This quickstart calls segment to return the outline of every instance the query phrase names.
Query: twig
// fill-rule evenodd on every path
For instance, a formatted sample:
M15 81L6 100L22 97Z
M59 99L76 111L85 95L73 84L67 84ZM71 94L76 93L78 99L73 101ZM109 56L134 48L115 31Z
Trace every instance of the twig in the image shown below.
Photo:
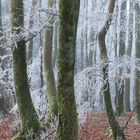
M134 106L133 110L130 115L124 127L122 128L125 129L126 129L131 118L135 110L137 105L135 105L135 108Z
M31 37L26 40L25 39L25 43L26 43L35 37L39 35L37 34L39 34L43 31L41 30L45 30L43 29L47 26L45 25L39 30L41 31L39 31L35 34L29 33L32 34L32 37Z
M47 138L55 132L57 130L53 130L52 132L48 134L45 138Z

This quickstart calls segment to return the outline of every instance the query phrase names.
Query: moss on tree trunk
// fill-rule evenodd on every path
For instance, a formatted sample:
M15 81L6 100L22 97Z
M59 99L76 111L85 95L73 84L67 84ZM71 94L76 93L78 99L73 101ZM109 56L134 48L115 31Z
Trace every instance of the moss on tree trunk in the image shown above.
M139 60L140 56L140 28L139 23L140 19L139 14L140 16L140 8L139 3L135 3L134 7L135 11L135 35L136 33L135 38L136 36L135 45L135 54L136 58L138 58ZM139 124L140 122L140 80L139 82L140 76L140 72L136 67L135 71L135 75L134 90L135 95L136 111L136 120Z
M139 59L140 57L140 31L139 22L140 20L138 16L140 15L140 8L139 3L135 3L134 9L135 7L135 50L136 54L135 52L135 57ZM136 120L139 124L140 122L140 80L139 82L140 78L140 72L136 67L135 72L135 77L134 88L135 96L136 112Z
M57 98L57 94L55 84L54 74L53 69L50 70L45 72L46 79L47 85L46 83L47 89L47 96L49 104L49 111L47 115L47 119L45 123L46 127L47 125L48 127L51 122L52 121L56 118L54 117L57 117L58 113L58 109Z
M108 64L105 64L103 68L103 77L104 81L106 81L106 83L104 85L103 90L104 90L103 94L105 106L106 112L109 120L109 124L112 130L112 139L115 140L125 140L125 136L122 129L116 119L114 113L112 105L110 91L110 87L108 79L108 68L109 68Z
M36 112L34 107L32 101L29 89L28 79L27 74L26 55L26 48L25 41L21 39L20 41L17 41L17 45L13 47L13 67L14 79L16 96L17 104L18 104L21 121L21 129L18 135L12 139L20 140L25 139L26 139L27 136L31 138L32 138L31 134L34 132L38 132L36 131L39 130L40 126ZM14 31L15 27L18 27L23 26L23 15L23 0L11 0L11 16L12 28ZM19 32L20 34L20 31L17 32L17 36Z
M18 45L17 48L14 48L13 53L13 61L14 79L15 84L16 98L17 102L19 109L19 110L22 126L20 133L18 137L18 138L22 139L22 137L25 138L28 134L32 133L30 131L36 132L40 127L40 126L36 112L34 107L32 101L30 94L27 75L26 60L26 56L25 58L26 53L25 51L26 47L24 41L19 41L17 45Z
M139 86L140 88L140 83L139 78L140 80L140 74L139 70L136 70L135 74L136 72L135 76L135 80L134 85L135 83L134 87L135 85L135 97L136 111L136 119L137 123L140 123L140 90Z
M123 131L120 126L115 117L113 109L111 100L110 89L108 73L109 68L107 52L105 40L106 35L109 28L110 24L112 20L112 18L110 18L106 20L105 24L101 29L99 33L99 42L100 56L102 60L106 61L107 62L103 63L102 71L103 75L103 81L105 82L103 88L103 94L105 105L106 112L109 120L109 124L112 130L113 138L115 140L124 140L125 138ZM115 0L110 0L109 2L108 9L108 13L113 13L115 5Z
M75 54L76 34L77 25L79 9L79 0L60 0L59 3L60 26L59 31L59 39L58 60L58 84L57 88L58 94L58 116L59 120L58 127L56 135L55 140L77 140L78 138L78 124L76 106L74 91L74 74Z
M54 116L55 118L58 114L57 96L55 81L53 68L52 65L52 56L53 34L53 26L49 26L49 24L46 28L45 38L44 53L44 62L45 74L46 80L47 92L47 96L49 104L49 111L46 122L45 121L45 125L47 125L47 127L52 120L53 122ZM48 6L49 10L53 7L53 0L49 0L48 2Z
M136 35L135 46L136 58L140 58L140 28L139 23L140 19L139 14L140 16L140 8L139 3L136 3L134 9L135 7L135 33L136 31L135 35L136 33L135 37ZM139 124L140 122L140 80L139 82L140 76L140 72L136 67L135 72L135 83L134 87L136 106L136 120Z

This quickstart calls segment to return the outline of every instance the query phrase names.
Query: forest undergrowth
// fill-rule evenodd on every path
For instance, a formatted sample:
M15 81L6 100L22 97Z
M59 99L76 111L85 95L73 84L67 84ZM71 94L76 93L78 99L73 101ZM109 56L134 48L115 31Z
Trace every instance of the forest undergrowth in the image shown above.
M91 112L91 111L84 114L86 117L85 121L81 123L79 123L79 140L111 140L111 132L109 128L108 120L105 112ZM6 115L0 122L0 140L11 140L13 133L18 125L17 119L15 115L13 114L8 114L10 115ZM127 128L124 129L126 140L139 140L140 136L140 125L136 123L134 118L135 114L133 114L128 123ZM124 126L129 118L131 114L131 113L127 112L124 116L118 117L117 118L121 125L122 126ZM50 131L47 135L49 135L50 136L46 138L46 140L50 139L51 140L52 135L54 135L55 134Z

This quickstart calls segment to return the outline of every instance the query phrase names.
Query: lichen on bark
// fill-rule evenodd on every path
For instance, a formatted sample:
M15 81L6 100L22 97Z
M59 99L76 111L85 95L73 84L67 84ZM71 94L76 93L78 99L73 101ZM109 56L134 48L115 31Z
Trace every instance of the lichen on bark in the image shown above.
M19 112L21 121L21 129L19 133L14 137L12 138L15 140L19 140L26 139L27 136L31 136L32 138L31 134L36 133L40 128L40 124L31 98L29 87L27 74L26 55L26 48L25 41L21 39L22 40L20 40L16 42L16 46L13 46L13 54L12 52L13 58L13 64L14 82L15 86L16 100L19 108ZM12 30L15 30L15 27L19 27L23 26L23 20L24 22L23 13L23 0L11 0L11 16Z
M58 83L57 87L58 95L58 115L59 121L56 135L55 140L77 140L78 136L78 124L76 106L74 91L74 74L75 54L76 34L78 17L79 9L79 5L80 1L78 0L60 0L59 3L59 31L59 39L58 60Z
M112 20L112 16L111 18L109 17L106 21L104 25L101 29L99 33L99 44L100 54L101 60L103 60L104 61L102 69L103 79L104 83L105 81L103 88L103 94L105 105L105 107L107 115L109 122L109 124L112 130L112 136L113 134L112 139L115 140L125 140L125 136L123 131L115 117L112 105L110 91L110 87L108 73L109 67L107 51L105 40L106 35L108 30L109 30L110 24ZM114 10L116 0L109 0L108 9L108 13L110 13L112 14Z
M57 97L57 93L56 89L54 73L52 63L52 56L53 40L53 26L51 26L47 25L46 28L45 37L44 54L44 61L45 77L46 79L47 95L49 106L49 111L47 115L47 119L44 124L45 126L49 126L52 121L57 117L58 113ZM52 9L53 5L53 0L49 0L48 3L48 8L49 10Z
M138 60L140 57L140 40L139 42L140 37L139 22L140 20L138 16L140 13L140 8L139 3L135 3L134 6L135 12L134 16L135 20L135 29L134 27L135 31L135 35L136 33L135 38L135 56ZM136 119L137 123L140 123L140 80L139 82L140 76L140 72L136 67L135 70L135 74L134 89L135 96L136 112Z

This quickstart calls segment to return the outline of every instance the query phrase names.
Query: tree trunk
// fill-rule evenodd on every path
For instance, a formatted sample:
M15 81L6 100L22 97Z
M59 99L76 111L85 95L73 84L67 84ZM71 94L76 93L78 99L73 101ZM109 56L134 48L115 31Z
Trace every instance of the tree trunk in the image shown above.
M77 25L78 17L80 2L79 0L60 0L59 3L60 26L59 31L59 42L58 63L58 88L57 86L58 94L58 115L59 120L58 127L56 135L55 140L77 140L78 138L78 124L76 106L74 91L74 73L75 55L76 37Z
M103 73L103 79L105 83L104 84L103 89L103 93L105 105L106 111L109 121L110 126L112 130L113 135L113 139L116 140L120 140L118 139L124 140L125 138L123 131L120 126L115 117L112 105L110 91L110 87L108 77L108 72L109 66L107 62L104 64L103 65L102 71ZM112 16L110 19L110 16L108 20L107 18L105 25L102 28L99 33L99 42L100 56L102 60L108 60L107 51L105 42L105 38L111 22L112 20ZM115 5L115 0L110 0L109 2L108 9L108 13L113 13Z
M40 48L39 46L40 56L40 60L39 58L40 64L40 71L39 72L40 76L39 74L40 80L40 88L39 86L41 95L43 91L42 92L43 86L43 60L42 49L43 43L42 36L42 32L40 32L39 35L39 44ZM42 5L42 0L38 0L38 5L40 9ZM39 22L39 26L41 26L40 20L41 16L40 11L38 13Z
M21 130L17 136L13 139L19 140L26 139L28 135L28 137L32 138L31 134L31 130L33 132L37 132L37 131L40 127L40 126L36 112L34 107L32 101L30 94L28 80L27 74L26 55L26 50L25 52L26 47L25 42L24 40L21 40L17 42L17 46L14 46L13 49L13 68L14 76L15 88L17 103L18 104L21 121ZM12 29L14 30L15 27L18 27L23 26L24 22L24 18L22 17L24 16L23 11L23 0L11 0L11 15ZM17 34L18 36L18 33Z
M3 31L2 22L2 1L0 0L0 15L1 19L0 20L0 31L2 32Z
M130 78L125 80L125 84L124 99L124 111L126 112L130 112L131 111L130 102ZM133 34L132 31L129 30L131 30L129 26L128 33L128 45L126 51L126 55L130 57L129 58L131 57L132 47ZM131 12L133 11L131 11L133 8L133 2L129 1L129 10L130 10L128 19L128 23L130 26L133 22L133 16Z
M32 63L32 59L33 45L33 40L32 38L29 42L28 48L27 51L27 60L28 64L31 64ZM30 18L29 25L29 29L32 29L33 27L34 19L34 15L32 14L36 11L34 11L34 7L36 6L38 0L32 0L32 5L30 15L31 13Z
M86 0L85 4L86 12L86 19L85 32L85 56L86 54L85 59L85 67L88 67L88 56L89 58L88 53L88 0Z
M120 116L124 114L124 101L123 103L124 99L123 101L124 95L124 80L122 79L120 79L118 83L118 84L122 84L119 86L118 85L118 89L119 87L121 88L117 90L118 92L116 94L116 113L119 117ZM126 32L122 30L120 31L119 40L119 57L120 57L124 56L125 52L125 36ZM120 22L120 26L123 26L123 23L126 19L126 13L125 15L126 6L127 2L126 1L122 3L121 7ZM122 71L123 70L119 69L119 75L122 75Z
M52 67L55 68L55 66L57 63L57 53L58 39L58 25L59 27L57 20L54 27L54 50L52 54Z
M80 43L81 49L80 47L81 51L81 57L80 62L81 60L80 66L80 70L83 70L84 68L84 43L83 34L83 30L82 33Z
M90 40L89 45L91 43L95 45L92 45L92 49L89 50L88 64L88 66L91 66L93 64L93 60L94 52L96 47L95 46L96 38L96 34L92 29L90 32L90 37L88 38L90 38L89 42ZM90 45L89 47L91 47Z
M4 95L1 95L0 100L0 113L3 112L1 113L6 113L7 112L5 106ZM0 38L3 34L2 31L3 33L2 22L2 18L0 18L0 30L1 34L0 32ZM2 10L2 5L1 0L0 1L0 17L2 17L2 12L1 14ZM0 65L2 69L1 62L2 61L0 58ZM0 54L2 54L2 50L0 47L0 52L1 50Z
M57 116L58 111L57 100L57 96L55 82L54 74L52 66L52 52L53 36L53 26L47 26L46 29L45 39L44 54L44 63L45 73L47 89L47 94L49 105L49 111L47 120L46 124L49 125L49 124L53 118ZM50 10L52 8L53 4L53 0L48 2L50 3L48 5Z
M135 6L135 40L136 38L135 43L135 47L136 51L135 52L136 58L140 59L140 32L139 21L140 21L138 16L140 15L140 10L139 3L136 3ZM140 80L139 82L140 77L140 73L139 69L136 68L135 71L135 83L134 81L135 86L134 84L135 95L136 111L136 120L139 124L140 122Z

